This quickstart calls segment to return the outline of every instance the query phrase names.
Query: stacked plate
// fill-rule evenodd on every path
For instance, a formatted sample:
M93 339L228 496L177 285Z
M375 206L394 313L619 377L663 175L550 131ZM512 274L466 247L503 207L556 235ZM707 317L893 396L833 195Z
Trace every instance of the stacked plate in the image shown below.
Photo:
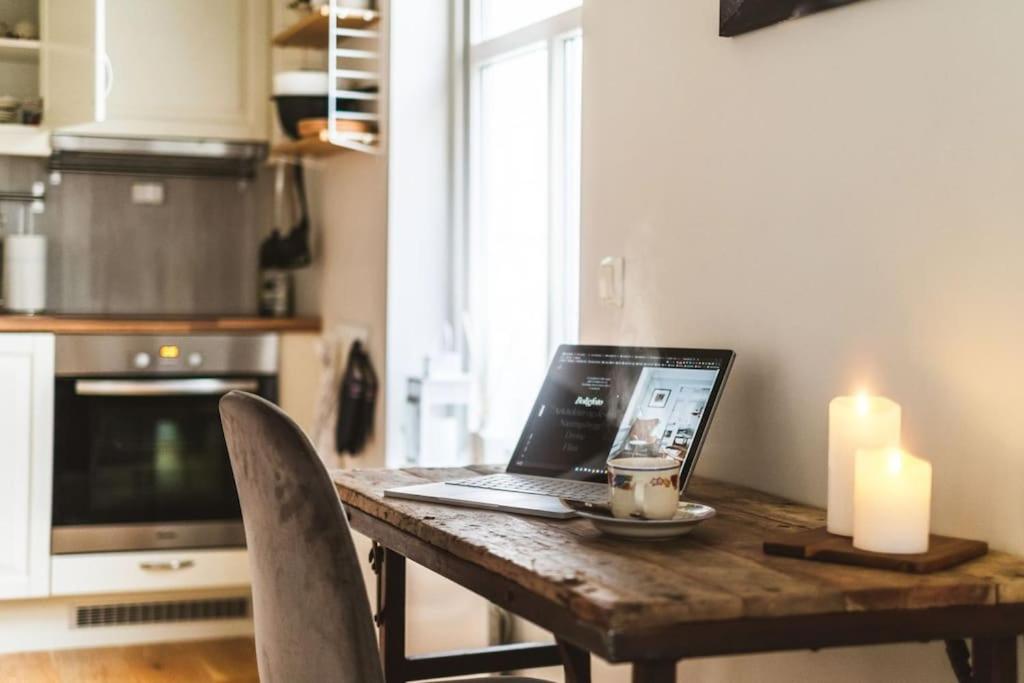
M0 97L0 123L16 123L18 119L20 103L19 99L6 95Z

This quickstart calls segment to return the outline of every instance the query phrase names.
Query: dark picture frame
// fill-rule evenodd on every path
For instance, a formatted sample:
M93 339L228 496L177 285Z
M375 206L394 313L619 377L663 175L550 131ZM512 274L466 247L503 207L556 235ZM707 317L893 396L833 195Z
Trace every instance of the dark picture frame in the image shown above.
M648 407L651 408L663 408L667 405L672 392L672 389L663 389L655 388L652 392Z
M736 36L789 19L853 3L860 0L720 0L720 20L719 35L726 37Z

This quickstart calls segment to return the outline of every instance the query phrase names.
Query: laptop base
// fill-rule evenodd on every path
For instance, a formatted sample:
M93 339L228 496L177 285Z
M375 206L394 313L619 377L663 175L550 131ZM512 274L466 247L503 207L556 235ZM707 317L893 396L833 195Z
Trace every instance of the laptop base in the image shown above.
M575 516L575 512L565 506L555 497L462 486L453 486L440 482L385 489L384 496L388 497L500 511L559 519L567 519Z

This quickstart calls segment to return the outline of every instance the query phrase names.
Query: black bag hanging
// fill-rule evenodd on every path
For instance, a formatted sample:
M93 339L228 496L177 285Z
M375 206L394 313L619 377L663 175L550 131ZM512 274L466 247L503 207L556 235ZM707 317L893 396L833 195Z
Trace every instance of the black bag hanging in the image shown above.
M360 423L360 416L366 392L366 380L363 367L359 360L362 353L362 344L356 340L350 348L343 377L339 387L339 404L335 435L335 452L356 454L355 442Z
M357 360L364 383L364 389L358 412L358 417L356 421L356 428L351 443L351 452L356 453L362 452L369 437L373 433L376 396L378 392L378 382L377 375L370 360L369 356L364 349L360 347Z
M379 385L378 376L368 354L364 352L363 357L365 361L365 371L367 382L367 390L363 400L367 408L367 415L366 419L367 429L367 434L372 435L374 431L375 419L375 404L377 396L379 392Z

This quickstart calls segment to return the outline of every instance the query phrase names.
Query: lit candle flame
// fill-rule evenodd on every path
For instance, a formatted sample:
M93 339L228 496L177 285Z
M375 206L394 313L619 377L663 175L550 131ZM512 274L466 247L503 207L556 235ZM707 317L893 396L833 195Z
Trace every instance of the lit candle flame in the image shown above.
M898 449L892 449L889 454L887 460L887 464L889 473L895 476L901 472L903 464L902 452Z
M867 392L861 391L857 396L856 403L859 414L865 416L869 413L870 407L870 401Z

